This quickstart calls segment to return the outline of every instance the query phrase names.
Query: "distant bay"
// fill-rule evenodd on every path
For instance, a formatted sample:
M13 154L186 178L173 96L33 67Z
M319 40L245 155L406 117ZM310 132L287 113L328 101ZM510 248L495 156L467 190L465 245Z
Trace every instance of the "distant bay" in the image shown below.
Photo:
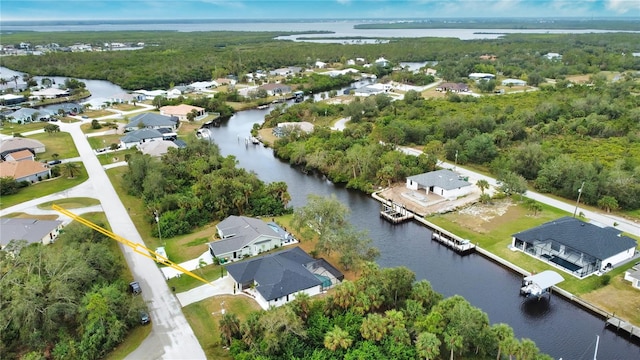
M460 28L404 29L356 29L355 26L374 22L370 20L312 20L306 21L272 20L183 20L119 20L45 21L5 21L0 24L1 33L22 32L102 31L173 31L184 32L207 31L240 31L300 33L305 35L286 35L277 38L282 40L325 42L345 42L345 39L361 39L366 38L377 39L430 37L445 37L458 38L463 40L482 39L494 39L509 33L540 34L558 34L571 33L575 34L616 32L611 30L569 29L499 29L493 28L481 29L477 28L469 29ZM308 34L315 31L332 33ZM304 40L299 40L298 37L304 37Z

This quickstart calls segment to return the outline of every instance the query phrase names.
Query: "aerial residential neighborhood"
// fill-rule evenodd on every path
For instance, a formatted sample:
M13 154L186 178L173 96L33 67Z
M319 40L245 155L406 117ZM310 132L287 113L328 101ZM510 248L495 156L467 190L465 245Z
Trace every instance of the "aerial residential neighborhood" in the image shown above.
M0 270L0 317L7 320L0 335L0 348L13 358L123 358L128 359L335 358L372 359L519 358L528 359L575 358L591 349L595 323L602 358L633 358L640 329L640 254L638 113L635 95L640 89L639 57L633 31L605 21L588 23L607 31L547 34L557 25L522 21L542 33L503 33L497 23L465 23L468 29L442 22L441 35L420 36L433 22L356 23L320 22L315 31L268 31L274 22L212 24L174 21L88 24L115 28L109 31L65 31L88 26L81 21L60 32L4 30L0 52ZM549 296L520 297L524 284L549 273L557 281L540 290ZM234 27L240 24L246 29L209 32L208 26ZM576 32L586 25L569 21L561 24Z

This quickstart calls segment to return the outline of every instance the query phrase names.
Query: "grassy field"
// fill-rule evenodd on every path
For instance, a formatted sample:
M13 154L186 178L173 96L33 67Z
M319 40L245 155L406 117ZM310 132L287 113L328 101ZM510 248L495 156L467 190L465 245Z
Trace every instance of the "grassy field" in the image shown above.
M69 133L61 132L55 133L41 133L30 135L28 138L40 141L45 145L46 151L37 155L38 160L51 160L54 158L53 154L58 154L58 158L62 159L78 157L79 155L72 138Z
M103 109L96 109L94 110L86 110L82 115L86 116L92 119L100 118L100 117L112 115L116 114L115 112Z
M234 296L230 295L223 295L210 298L184 307L183 311L194 332L205 352L208 359L232 359L228 351L221 347L220 335L218 324L222 316L222 307L227 312L234 313L242 321L246 320L247 316L252 312L262 310L255 301L245 296L238 295Z
M55 193L66 190L80 184L88 179L87 173L83 165L80 163L79 173L76 177L70 179L64 176L36 183L22 189L17 194L1 196L0 200L0 208L2 209L27 201Z
M107 148L112 144L119 144L121 136L123 135L114 134L108 135L89 137L88 140L90 145L92 149L96 149ZM106 130L108 129L103 129Z
M493 208L503 210L492 213L486 209L474 209L465 209L461 211L428 217L427 220L477 244L481 247L515 264L528 271L538 273L545 270L558 270L542 261L538 260L519 251L511 251L508 247L511 242L511 235L563 216L572 215L558 209L544 205L542 211L535 216L516 200L509 205L504 205L510 203L495 204ZM602 277L592 276L582 280L561 272L564 279L558 286L593 303L610 312L623 316L636 324L640 324L640 315L635 309L640 308L640 292L632 288L630 283L622 280L625 271L633 265L628 263L607 273L611 278L611 283L604 287L602 283ZM475 204L474 207L482 207Z
M28 132L42 129L49 123L43 122L33 122L26 124L15 124L7 122L0 130L0 133L7 135L9 135Z
M172 289L175 288L175 292L178 293L186 291L205 284L197 279L187 275L181 275L180 277L169 279L167 282ZM199 276L210 282L214 281L223 276L226 272L223 266L217 265L208 265L199 269L192 271L194 274Z
M146 209L142 201L136 197L128 194L123 186L122 175L128 170L127 166L110 169L106 172L119 197L128 211L131 218L147 247L153 249L158 246L162 246L158 242L154 242L151 236L151 230L154 225L150 222L152 215L152 213Z
M101 204L99 200L93 198L79 197L69 198L48 202L42 203L37 206L40 209L47 210L51 210L53 203L67 209L71 209L78 208L88 207Z

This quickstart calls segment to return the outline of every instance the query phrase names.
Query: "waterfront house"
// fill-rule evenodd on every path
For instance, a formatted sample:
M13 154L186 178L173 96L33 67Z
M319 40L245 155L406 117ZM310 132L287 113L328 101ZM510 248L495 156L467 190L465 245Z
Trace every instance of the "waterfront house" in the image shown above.
M0 105L13 105L21 103L27 100L26 99L23 95L7 94L3 94L5 95L0 95Z
M220 222L216 227L220 239L209 243L209 251L214 258L229 260L229 261L238 260L250 256L254 256L292 242L293 238L291 235L274 223L267 223L259 219L242 216L238 216L232 215Z
M48 110L42 109L21 108L7 115L6 118L10 123L24 124L32 122L40 121L50 119L51 114Z
M245 292L254 297L259 304L265 309L280 306L294 300L298 294L304 293L310 296L317 295L339 283L344 279L344 275L324 259L315 259L310 256L299 247L295 247L256 258L230 264L225 266L227 271L234 281L234 290Z
M130 122L125 126L125 132L139 129L143 128L154 129L160 129L162 128L169 129L172 131L176 130L178 126L178 118L174 116L167 116L159 114L153 113L143 113L135 116L131 118Z
M415 191L424 190L426 194L434 194L449 200L454 200L459 197L469 194L473 189L472 184L467 181L458 174L450 170L442 169L444 170L439 170L407 177L406 184L407 188Z
M160 108L160 114L165 116L176 117L181 121L188 121L188 114L195 110L196 114L195 120L206 116L205 109L200 107L182 104L175 106L164 106Z
M266 91L269 96L278 96L290 93L292 90L290 86L282 84L270 83L269 84L265 84L259 87L259 89L262 89Z
M68 90L66 90L50 87L52 88L46 88L44 89L31 92L31 97L39 99L51 99L69 96L70 95Z
M273 128L272 133L277 137L281 137L285 135L294 131L299 131L307 133L311 133L314 129L314 125L309 122L284 122L279 124Z
M639 289L640 289L640 262L633 267L625 272L624 276L624 280L632 282L631 283L632 287Z
M152 141L163 141L165 136L162 132L157 129L143 128L126 133L123 137L120 138L121 146L123 148L128 149L141 144Z
M31 218L4 218L0 220L0 248L4 248L13 240L17 241L24 240L29 244L38 243L45 245L54 242L63 226L63 222L56 220L42 220Z
M563 217L513 235L512 242L512 248L533 256L577 277L582 278L609 270L629 260L635 255L637 243L632 238L622 235L620 230L610 227L602 227L571 217Z

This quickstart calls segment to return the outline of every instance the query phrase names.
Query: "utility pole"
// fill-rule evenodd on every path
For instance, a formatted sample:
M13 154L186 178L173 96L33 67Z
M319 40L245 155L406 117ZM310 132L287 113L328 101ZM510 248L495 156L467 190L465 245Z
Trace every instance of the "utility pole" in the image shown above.
M576 216L576 215L578 208L579 203L581 195L585 182L583 181L580 188L578 190L578 195L576 204L575 209L573 215L574 219Z

